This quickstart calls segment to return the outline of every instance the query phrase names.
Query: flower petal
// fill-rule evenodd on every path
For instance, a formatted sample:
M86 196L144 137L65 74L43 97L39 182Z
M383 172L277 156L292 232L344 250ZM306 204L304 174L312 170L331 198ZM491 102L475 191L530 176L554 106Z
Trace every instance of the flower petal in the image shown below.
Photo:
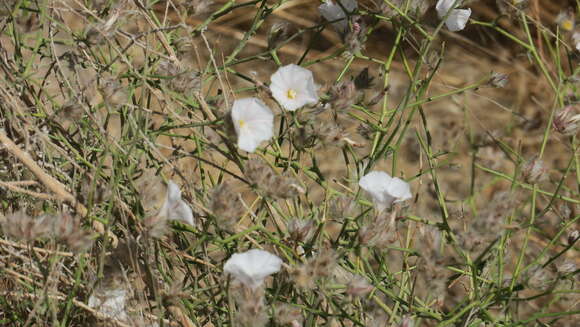
M270 109L260 100L256 98L243 98L235 101L232 108L231 116L238 138L238 146L241 150L249 152L254 152L261 142L269 140L273 135L274 116Z
M282 261L279 257L266 251L257 249L253 249L246 252L233 254L224 265L224 272L232 275L236 279L248 287L254 289L260 286L266 277L277 272L281 269Z

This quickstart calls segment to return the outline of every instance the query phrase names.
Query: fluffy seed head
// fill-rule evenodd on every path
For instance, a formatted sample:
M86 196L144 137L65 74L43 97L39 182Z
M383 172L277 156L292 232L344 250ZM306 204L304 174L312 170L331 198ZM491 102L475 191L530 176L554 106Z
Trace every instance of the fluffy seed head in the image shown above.
M576 106L568 106L556 113L553 120L553 126L556 131L566 136L573 136L577 134L580 129L580 114L577 113Z
M221 228L230 232L234 232L235 225L244 213L244 207L238 196L239 194L234 189L231 183L226 182L215 187L211 193L211 199L210 208L215 216L217 225Z

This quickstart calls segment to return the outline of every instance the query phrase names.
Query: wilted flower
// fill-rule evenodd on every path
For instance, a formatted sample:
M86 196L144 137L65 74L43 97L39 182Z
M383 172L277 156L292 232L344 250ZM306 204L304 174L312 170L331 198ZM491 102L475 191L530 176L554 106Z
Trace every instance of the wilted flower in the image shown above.
M128 294L128 290L121 288L115 288L113 289L105 288L103 289L95 290L88 300L88 306L93 309L95 309L105 316L122 321L127 321L129 318L126 309L126 305Z
M580 114L575 114L575 106L568 106L555 114L553 121L553 126L555 130L562 134L566 136L572 136L576 134L580 129Z
M253 249L246 252L233 254L224 265L224 272L231 275L237 280L249 288L254 290L260 286L261 286L267 276L276 273L281 269L282 261L279 257L266 251L258 249Z
M572 32L570 31L574 30L575 24L574 12L573 12L569 10L565 10L565 11L560 12L557 16L555 21L559 26L561 29L567 32Z
M159 215L166 218L170 220L177 220L182 221L192 226L195 226L193 217L193 213L191 209L187 203L181 199L181 192L177 184L176 185L173 181L169 181L167 187L167 193L165 202L160 210Z
M387 173L380 171L372 171L360 179L359 186L371 196L378 211L382 211L390 206L394 203L401 202L412 198L409 184L400 178L392 177Z
M439 0L436 6L436 8L439 18L442 19L446 17L445 23L448 29L453 32L463 30L471 14L471 9L455 9L453 8L456 3L459 4L462 0Z
M507 84L509 80L509 78L507 74L496 72L492 72L491 76L488 82L489 85L496 88L504 88Z
M577 51L580 51L580 30L577 29L573 34L572 37L572 39L574 43L574 45Z
M308 104L316 104L318 101L317 91L312 72L295 64L289 64L278 69L271 77L270 89L274 98L284 108L289 111L293 111Z
M336 3L336 5L332 0L328 0L318 7L321 14L326 20L331 22L336 21L337 22L332 23L333 28L340 34L343 36L348 32L349 28L348 24L347 15L352 14L356 10L358 5L356 0L338 0L340 4Z
M249 152L254 152L261 142L269 140L273 136L274 116L270 109L260 100L254 97L239 99L234 102L231 112L231 116L238 139L238 147L242 150Z

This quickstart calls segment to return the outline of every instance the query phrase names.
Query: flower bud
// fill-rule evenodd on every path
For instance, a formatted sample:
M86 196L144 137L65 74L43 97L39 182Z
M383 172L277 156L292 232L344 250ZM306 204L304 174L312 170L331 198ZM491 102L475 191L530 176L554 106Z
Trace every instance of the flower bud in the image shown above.
M572 246L580 237L580 231L578 230L572 230L568 235L567 241L569 246Z
M279 22L272 25L269 31L268 36L268 49L273 49L277 48L280 44L288 39L289 29L289 24L285 22Z
M496 72L492 72L492 73L488 82L489 85L496 88L504 88L509 81L509 78L507 74Z

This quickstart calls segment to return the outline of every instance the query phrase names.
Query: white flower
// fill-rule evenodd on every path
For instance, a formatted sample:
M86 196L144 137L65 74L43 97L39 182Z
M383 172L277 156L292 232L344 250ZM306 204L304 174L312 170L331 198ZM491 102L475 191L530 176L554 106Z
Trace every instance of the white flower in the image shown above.
M373 171L359 179L359 186L371 196L375 205L379 211L381 211L389 207L394 203L403 201L413 198L410 189L410 185L406 182L396 177L392 177L386 173L381 171Z
M266 251L257 249L253 249L246 252L233 254L224 265L224 272L233 275L233 277L251 289L255 289L261 285L266 277L277 272L281 269L282 260L277 256Z
M261 142L268 140L273 136L274 116L272 112L260 99L253 98L247 98L239 99L234 102L231 112L231 116L238 138L238 147L243 150L249 152L254 152Z
M314 104L318 102L318 98L312 72L295 64L289 64L289 65L281 67L271 76L271 82L270 89L274 98L278 101L279 104L287 110L293 111L307 104Z
M460 0L439 0L436 6L439 18L444 18L451 9L451 11L447 17L445 23L448 29L453 32L463 30L471 14L471 9L452 9L453 5L462 1Z
M88 306L93 309L95 309L105 316L122 321L128 321L128 316L125 308L127 299L127 289L103 289L95 292L88 298Z
M178 186L173 181L169 181L167 187L167 192L166 199L161 209L159 215L165 217L170 220L179 220L184 222L192 226L194 226L193 214L191 209L187 203L182 200L181 196L181 192Z
M336 4L331 0L325 2L321 5L318 8L322 16L328 21L335 21L339 19L342 20L332 23L332 25L336 31L340 34L346 34L348 31L348 21L346 20L347 14L354 12L357 8L357 4L356 0L338 0L342 6ZM344 7L347 12L344 11L342 7Z

